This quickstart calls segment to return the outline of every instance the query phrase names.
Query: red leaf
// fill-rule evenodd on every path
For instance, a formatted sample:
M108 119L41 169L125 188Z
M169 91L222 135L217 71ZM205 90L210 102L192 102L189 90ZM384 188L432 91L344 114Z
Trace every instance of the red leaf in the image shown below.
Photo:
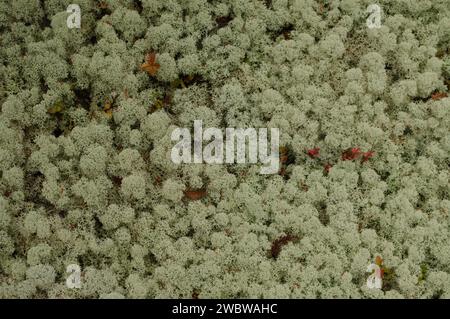
M320 148L313 148L315 149L311 149L307 150L307 154L312 158L318 157L319 155Z
M373 156L375 152L373 151L367 151L369 152L364 152L362 155L362 157L361 162L363 163L367 161L372 157L373 157Z
M359 148L350 148L342 153L342 160L353 160L359 157L361 153Z

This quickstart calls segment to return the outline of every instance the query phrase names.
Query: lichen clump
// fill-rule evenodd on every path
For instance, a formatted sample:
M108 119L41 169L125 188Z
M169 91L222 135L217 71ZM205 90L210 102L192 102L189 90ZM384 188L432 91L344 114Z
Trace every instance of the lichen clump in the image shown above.
M450 298L450 97L450 8L448 0L379 0L382 13L380 29L366 27L368 0L222 0L100 0L0 0L0 298L275 298ZM205 127L280 128L281 164L279 174L260 175L258 165L175 164L170 160L171 132L177 127L191 127L194 120L202 120ZM366 285L367 268L379 255L383 261L383 288L370 290ZM68 29L66 7L73 2L81 8L81 29ZM66 287L66 268L73 263L81 267L81 288Z

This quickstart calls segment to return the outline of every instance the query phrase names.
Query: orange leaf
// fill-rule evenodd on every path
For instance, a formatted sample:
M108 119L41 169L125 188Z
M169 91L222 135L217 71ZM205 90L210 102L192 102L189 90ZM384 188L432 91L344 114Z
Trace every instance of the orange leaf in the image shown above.
M156 53L154 52L147 54L145 58L145 62L141 65L141 70L145 71L146 72L151 76L155 76L157 73L160 67L161 66L157 63L156 62Z
M431 98L434 100L438 100L442 99L446 97L448 97L447 93L441 92L437 92L433 94L432 94Z
M381 267L382 263L383 263L383 259L379 256L376 256L375 263L377 265Z
M107 98L103 107L103 112L104 110L105 116L109 119L113 118L112 117L112 115L113 109L112 111L113 102L115 102Z
M184 193L185 197L191 200L198 200L204 198L207 194L207 193L206 189L198 189L196 190L188 190L184 191Z
M108 99L106 99L103 109L105 112L111 109L112 105L112 101Z

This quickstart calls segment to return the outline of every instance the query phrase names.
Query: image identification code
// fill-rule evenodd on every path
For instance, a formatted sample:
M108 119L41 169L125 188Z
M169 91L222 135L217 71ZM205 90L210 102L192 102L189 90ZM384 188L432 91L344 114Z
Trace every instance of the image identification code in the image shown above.
M177 305L173 306L172 311L173 314L196 314L201 317L207 313L207 312L211 312L217 314L277 314L277 304L260 304L238 303L218 303L214 309L205 305L183 305L181 302Z

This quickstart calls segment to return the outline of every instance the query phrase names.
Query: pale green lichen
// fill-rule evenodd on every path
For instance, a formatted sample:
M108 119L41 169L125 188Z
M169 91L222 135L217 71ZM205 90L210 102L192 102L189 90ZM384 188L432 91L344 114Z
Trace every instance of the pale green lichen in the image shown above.
M86 0L73 1L81 6L81 30L67 28L67 0L0 1L0 6L0 298L343 298L450 298L450 188L448 171L450 160L450 53L450 8L447 0L378 0L382 11L381 28L369 29L366 24L368 0L308 1L107 0L100 4ZM203 120L203 127L279 127L281 144L287 158L279 174L262 176L257 165L174 164L170 159L171 133L176 127L191 128L194 120ZM377 255L383 257L386 273L382 290L367 288L367 267ZM66 287L67 265L78 264L83 272L80 289ZM152 52L159 67L153 76L140 67ZM345 160L345 152L354 147L368 158ZM288 238L282 248L273 246L282 237ZM317 157L308 155L308 150L321 149Z

